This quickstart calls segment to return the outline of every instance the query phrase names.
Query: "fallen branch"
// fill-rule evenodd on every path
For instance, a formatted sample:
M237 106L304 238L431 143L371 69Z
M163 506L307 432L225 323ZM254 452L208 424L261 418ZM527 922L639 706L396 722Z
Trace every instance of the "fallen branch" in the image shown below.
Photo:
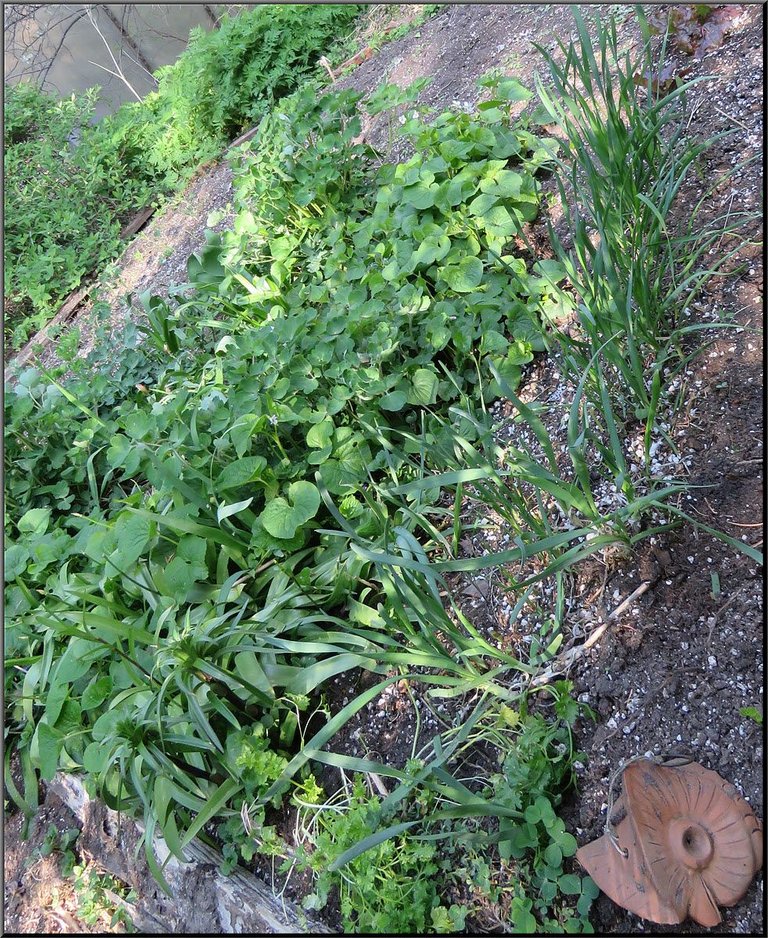
M605 622L592 632L584 643L576 647L563 652L550 666L545 672L533 679L530 686L533 688L542 686L550 682L554 676L568 671L603 635L612 621L628 608L630 604L646 592L652 585L651 581L644 581L608 615Z

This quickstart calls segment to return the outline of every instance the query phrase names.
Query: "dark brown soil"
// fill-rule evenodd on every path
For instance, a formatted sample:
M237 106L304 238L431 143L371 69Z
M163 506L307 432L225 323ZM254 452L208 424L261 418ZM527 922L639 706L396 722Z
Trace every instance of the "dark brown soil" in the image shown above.
M60 851L46 852L46 839L52 826L60 844L62 835L78 827L77 820L65 805L52 793L48 794L38 813L30 825L26 839L22 839L24 817L19 811L4 819L4 934L48 934L88 932L92 929L77 918L78 901L71 876L63 876L61 870L62 857Z
M764 812L762 727L741 710L750 706L763 714L763 568L738 551L688 524L642 543L629 562L611 566L595 558L578 571L572 592L581 605L567 624L588 633L645 580L651 587L620 616L568 674L580 699L594 709L597 720L580 725L577 744L587 757L578 767L578 791L565 806L564 818L581 845L603 834L609 778L624 760L645 752L684 751L738 787L762 819ZM741 328L712 334L713 343L685 372L679 408L667 417L693 487L678 505L699 521L762 550L763 505L762 259L756 248L744 271L705 292L691 311L691 322L712 319L726 310ZM542 69L533 41L554 49L555 36L567 41L573 29L567 5L451 5L403 39L388 44L337 85L370 91L384 80L404 85L426 74L434 77L419 101L436 107L472 109L479 96L474 79L492 67L501 67L530 85L534 69ZM692 173L681 196L693 204L710 177L759 152L762 133L763 28L759 6L747 6L723 44L699 60L678 57L692 71L686 76L719 75L716 94L706 85L692 94L696 125L711 132L730 127L737 133L714 147L698 177ZM184 275L185 255L201 245L207 212L229 203L228 167L221 165L196 182L191 192L202 206L183 200L132 243L113 296L130 289L159 288ZM376 701L349 726L337 750L401 765L412 753L415 722L411 699L395 693ZM697 934L698 925L654 926L631 915L601 895L590 916L598 934ZM735 907L723 910L723 922L710 934L765 934L762 873ZM712 212L759 208L763 188L760 158L712 197ZM33 931L47 924L26 907L21 890L31 886L19 860L6 874L6 909L16 930ZM476 583L465 607L498 628L505 598L497 595L499 609L488 604L490 586ZM394 127L382 121L366 128L367 139L396 158L401 154ZM11 855L23 857L29 846L16 842L18 822L7 823ZM625 7L620 31L629 42L637 34L630 8ZM330 693L340 705L357 690L340 682ZM421 713L425 740L433 734L439 718ZM159 269L162 249L170 250L166 271ZM127 311L114 306L116 324Z

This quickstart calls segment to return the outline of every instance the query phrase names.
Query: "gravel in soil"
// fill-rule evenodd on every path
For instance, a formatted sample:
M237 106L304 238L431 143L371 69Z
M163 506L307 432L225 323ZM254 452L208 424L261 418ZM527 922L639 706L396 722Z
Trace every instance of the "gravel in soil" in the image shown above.
M585 636L644 581L651 586L619 617L568 673L579 698L594 709L597 720L581 724L577 742L587 759L577 766L579 791L564 807L564 818L582 845L603 833L609 778L624 760L641 753L683 750L736 785L762 818L764 811L762 731L741 709L752 706L763 714L763 569L742 554L689 525L641 543L630 562L615 564L597 556L579 568L571 584L572 604L565 622L574 637ZM756 247L738 276L713 283L689 312L691 322L712 319L727 311L741 328L713 333L711 346L688 367L679 389L682 406L667 418L683 464L673 465L671 452L659 449L659 473L681 472L694 486L679 505L694 517L756 547L762 547L763 497L763 430L762 337L759 331L763 289L762 258ZM433 77L418 103L471 110L480 96L474 80L492 67L501 67L530 85L534 69L542 70L534 40L554 51L556 36L567 42L574 29L567 5L450 5L400 41L389 43L336 86L370 91L384 80L404 85L427 74ZM749 6L736 18L724 43L698 60L676 53L679 66L692 68L687 77L718 75L717 93L704 84L690 94L696 125L709 131L733 129L733 135L718 143L681 192L683 204L695 204L713 176L759 154L762 135L763 28L759 6ZM222 163L194 182L179 203L150 224L128 250L113 295L116 328L127 311L115 298L129 290L158 289L185 278L186 256L201 246L208 211L226 207L230 197L228 167ZM377 700L349 724L337 750L402 765L412 752L415 716L411 698L395 690ZM512 644L522 638L503 614L509 602L498 582L473 583L461 603L467 612ZM762 191L762 163L759 159L736 172L709 201L712 214L758 209ZM655 926L636 918L601 895L593 907L592 920L597 933L698 933L697 925ZM723 923L709 933L764 934L762 873L740 903L723 911ZM396 160L407 151L384 119L366 127L366 139ZM558 396L559 384L550 364L537 362L530 373L537 378L539 399ZM631 43L638 33L629 12L621 19L620 36ZM329 696L340 703L361 689L339 682ZM432 736L441 716L421 712L424 738ZM225 214L218 228L232 220Z

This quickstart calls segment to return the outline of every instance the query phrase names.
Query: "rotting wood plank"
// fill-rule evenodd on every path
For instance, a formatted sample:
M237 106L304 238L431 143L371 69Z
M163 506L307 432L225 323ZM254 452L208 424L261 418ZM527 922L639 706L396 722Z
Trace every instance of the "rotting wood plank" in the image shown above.
M146 861L143 847L136 849L145 830L140 822L111 810L101 801L88 796L80 779L73 775L58 773L48 786L70 809L83 825L79 843L82 851L104 870L132 888L138 897L133 908L134 923L140 931L158 934L208 933L293 934L330 934L332 930L323 923L306 914L291 902L277 898L268 886L252 874L239 867L228 877L219 874L222 854L195 838L186 848L187 864L172 856L162 837L154 836L153 847L171 890L170 898L153 878Z
M17 355L12 356L11 360L18 366L24 366L36 352L38 346L50 343L50 333L68 321L74 314L94 286L94 282L89 282L84 286L72 292L54 317L24 345Z
M225 152L231 150L254 137L258 131L261 125L261 124L255 126L238 137L225 148Z
M154 213L155 207L151 205L146 207L136 214L120 232L120 238L125 239L134 235L147 223Z

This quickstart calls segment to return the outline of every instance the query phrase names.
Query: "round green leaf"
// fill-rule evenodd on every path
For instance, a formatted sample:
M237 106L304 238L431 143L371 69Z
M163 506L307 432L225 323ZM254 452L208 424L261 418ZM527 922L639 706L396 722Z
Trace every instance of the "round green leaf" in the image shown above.
M559 845L555 843L550 843L544 851L544 858L546 863L553 868L558 869L562 865L563 853Z
M93 678L83 692L81 700L81 706L83 710L93 709L103 702L111 692L112 688L112 679L107 675Z
M509 103L513 103L521 101L526 101L531 98L533 93L524 87L517 79L505 77L498 83L495 94L498 98L503 99Z
M414 373L412 377L412 388L409 397L409 401L414 404L427 405L434 404L436 400L438 381L437 375L429 369L419 368Z
M18 528L20 532L39 536L45 533L48 528L50 518L51 510L44 508L35 508L27 511L18 521Z
M306 438L307 445L313 448L322 449L331 443L332 438L335 427L333 421L330 417L325 417L321 422L312 426L307 433Z
M577 850L577 842L574 836L567 831L560 834L557 838L557 844L562 853L563 856L568 857L573 856Z
M274 537L282 539L289 539L293 537L299 527L312 518L317 512L320 506L320 493L314 484L306 481L298 481L288 486L288 501L280 495L269 502L260 516L260 520L265 530Z
M215 486L217 492L243 485L258 477L266 467L266 459L262 456L251 456L235 460L223 468L216 481Z
M400 411L407 401L406 394L401 390L395 390L382 397L379 401L379 405L383 410L392 411Z
M403 189L402 198L403 202L411 205L415 208L421 210L431 207L434 203L438 187L435 183L431 183L426 186L422 181L414 185Z
M26 570L27 565L30 555L28 550L20 544L12 544L5 550L4 561L4 576L5 582L9 583Z
M561 892L565 895L581 895L581 882L580 877L574 874L565 874L558 879L558 884Z
M479 258L467 256L461 259L457 264L441 269L441 275L451 289L458 293L467 293L477 288L481 284L483 273L483 266Z
M600 889L590 876L586 876L582 879L581 888L582 895L588 896L593 899L599 895Z

